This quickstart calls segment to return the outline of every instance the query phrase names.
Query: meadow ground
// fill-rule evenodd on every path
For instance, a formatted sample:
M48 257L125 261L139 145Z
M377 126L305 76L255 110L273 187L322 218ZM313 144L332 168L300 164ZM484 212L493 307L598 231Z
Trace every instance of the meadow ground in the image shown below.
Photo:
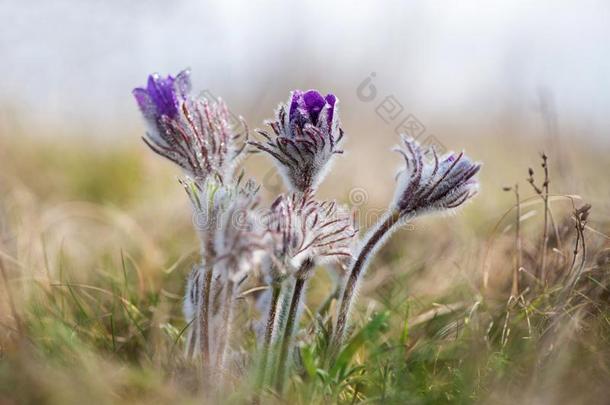
M314 314L333 287L326 270L319 268L308 289L308 304L298 337L300 368L294 373L284 400L268 391L264 402L317 403L537 403L602 404L610 397L610 192L607 179L610 163L602 148L571 140L566 150L548 150L543 136L536 140L502 135L451 140L451 147L464 146L472 157L483 162L482 192L456 216L423 218L394 236L372 265L360 294L350 346L336 368L327 369L318 361L325 338L323 318ZM0 373L0 404L35 403L67 404L98 403L201 403L197 367L182 359L185 323L181 311L185 278L198 257L198 241L192 227L189 204L175 178L179 172L135 141L113 143L51 135L34 138L19 132L0 138ZM393 190L392 171L400 161L382 145L352 137L346 154L321 189L321 196L356 205L365 230L368 222L389 201ZM545 203L527 182L528 167L532 167L538 185L543 177L539 152L545 149L549 155L550 189L546 248L544 227ZM262 184L262 198L269 202L280 186L267 161L253 156L247 164ZM223 399L235 404L250 396L248 376L235 376L234 394ZM242 322L244 350L253 345L253 332ZM248 296L244 296L240 314L255 313ZM519 183L519 222L513 188ZM514 286L513 275L519 263L518 286ZM542 271L547 272L547 284L539 282ZM578 209L590 202L591 212ZM522 244L516 241L517 223Z

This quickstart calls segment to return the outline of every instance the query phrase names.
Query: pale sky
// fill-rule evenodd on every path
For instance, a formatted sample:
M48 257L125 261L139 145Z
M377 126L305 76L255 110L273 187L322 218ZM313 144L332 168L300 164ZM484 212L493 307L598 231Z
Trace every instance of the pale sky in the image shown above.
M598 133L610 130L610 1L459 1L235 1L171 1L0 0L0 12L4 24L0 25L0 105L19 108L37 120L88 122L103 128L118 123L133 124L139 118L129 90L144 83L149 72L173 73L190 66L196 89L210 88L233 104L236 109L257 117L285 98L291 88L315 87L338 93L344 105L358 105L354 89L371 72L376 72L379 87L417 110L423 117L439 114L479 116L511 106L517 109L531 109L540 88L552 90L560 117L584 123Z

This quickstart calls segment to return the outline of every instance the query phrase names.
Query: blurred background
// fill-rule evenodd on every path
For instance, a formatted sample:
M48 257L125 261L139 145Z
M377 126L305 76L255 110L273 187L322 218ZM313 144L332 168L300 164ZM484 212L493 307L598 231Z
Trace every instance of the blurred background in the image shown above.
M552 202L558 223L573 231L570 212L585 202L592 203L589 263L607 263L593 258L610 246L610 188L606 175L610 170L610 3L606 1L298 1L236 1L0 0L0 221L0 261L18 306L15 314L0 287L0 398L27 398L31 403L50 396L55 403L78 403L85 396L107 402L110 389L115 399L168 402L185 393L172 360L184 321L180 310L185 277L197 258L198 240L192 229L189 204L176 180L179 170L149 151L140 139L146 128L130 92L145 84L148 73L173 74L190 67L195 91L224 98L235 116L243 116L251 129L261 127L292 89L316 89L339 96L346 151L320 189L321 198L336 198L368 213L382 211L393 194L393 177L402 159L389 151L401 131L446 151L465 149L473 159L483 162L481 195L457 217L424 219L394 237L375 264L361 294L362 317L376 307L417 314L440 302L464 301L467 308L480 296L484 272L498 290L486 295L503 297L513 268L514 194L502 188L520 183L521 199L530 201L522 213L525 261L535 267L542 220L540 201L526 180L529 166L541 182L540 152L548 153L552 194L565 195ZM521 388L537 371L520 363L509 374L508 360L536 363L539 359L519 345L525 341L515 336L517 356L500 359L492 349L464 380L483 389L491 399L519 394L551 404L575 394L573 404L607 396L608 359L607 329L592 337L591 368L598 370L599 381L573 375L581 355L578 350L549 377L543 396L535 387ZM250 174L263 184L262 195L268 202L284 189L269 160L257 155L245 162ZM36 351L11 349L10 337L18 333L20 312ZM317 304L332 287L322 271L309 290L313 304ZM421 333L433 343L425 370L434 368L442 347L434 328ZM62 362L50 373L37 365L48 365L56 353L78 358L86 372ZM462 368L463 351L456 353L434 378L445 378L444 371ZM425 379L421 383L447 402L447 388ZM120 309L109 290L131 305ZM456 390L471 399L456 376ZM572 248L564 245L564 266ZM66 290L67 282L86 287ZM473 336L487 330L487 322Z
M242 115L251 127L260 127L291 89L315 88L339 95L344 126L350 140L347 149L356 161L372 151L383 154L396 142L402 123L415 124L419 129L410 135L441 144L446 149L467 148L483 161L491 138L493 147L501 149L527 141L535 151L545 150L563 161L574 148L559 152L563 141L608 146L610 94L610 54L607 50L607 39L610 35L610 5L604 1L588 1L490 2L484 6L474 0L456 3L419 1L351 2L213 1L140 2L59 0L55 2L3 0L0 5L5 22L0 28L0 134L5 140L23 133L36 138L66 135L106 145L137 142L144 125L130 93L131 89L144 84L148 73L173 74L190 67L196 90L223 97L236 116ZM349 172L373 182L370 172L357 166Z
M259 123L292 88L314 88L336 92L341 98L349 132L358 137L384 137L382 125L373 134L359 129L362 120L374 118L372 105L362 103L356 96L357 86L374 71L380 99L393 94L408 112L415 114L432 131L437 133L436 122L447 120L456 131L493 133L499 122L512 122L517 133L537 124L541 93L551 100L565 127L577 129L581 138L602 138L608 129L607 111L610 104L610 55L608 48L610 5L605 1L537 1L452 2L406 1L359 2L206 1L144 2L58 0L51 3L40 0L16 1L3 0L0 4L4 22L0 28L1 77L0 100L8 116L23 125L73 125L82 136L124 137L126 131L141 123L129 91L144 82L148 74L154 71L168 75L190 66L196 88L212 90L255 125ZM438 135L450 139L450 130Z
M405 132L423 143L435 143L443 150L466 149L474 158L485 162L484 187L492 178L494 191L523 177L524 168L535 164L538 152L545 151L563 181L554 191L597 195L590 197L605 204L609 193L582 179L590 178L585 164L602 160L609 147L610 63L607 40L610 36L610 4L605 1L542 1L536 2L494 1L483 6L478 2L402 1L360 2L204 1L142 2L58 0L54 2L0 0L0 8L5 21L0 28L0 147L8 150L8 143L22 141L31 150L34 145L49 142L61 150L76 144L93 146L98 151L120 145L155 166L171 169L171 165L150 154L139 140L145 128L130 91L144 84L149 73L173 74L190 67L195 89L225 99L235 116L243 116L251 128L262 127L278 103L287 99L290 90L314 88L335 94L341 99L341 115L347 138L345 158L338 160L333 176L347 190L363 186L376 206L384 206L399 159L386 151L397 142L399 132ZM282 190L280 181L263 158L255 157L248 163L272 195ZM335 186L322 187L322 196L334 196ZM376 166L356 164L364 159L373 160ZM142 180L133 170L122 174ZM496 159L497 154L508 152L509 158ZM523 147L531 153L510 153Z

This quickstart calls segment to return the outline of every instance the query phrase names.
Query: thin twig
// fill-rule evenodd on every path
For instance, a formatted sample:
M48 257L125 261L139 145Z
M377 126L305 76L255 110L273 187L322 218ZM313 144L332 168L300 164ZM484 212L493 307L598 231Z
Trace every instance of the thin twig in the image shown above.
M519 294L519 272L522 267L522 250L521 229L520 224L521 210L519 188L516 183L514 189L517 207L516 210L516 225L515 238L516 258L516 262L513 271L511 294L512 297L517 297Z
M549 182L550 184L548 169L548 159L546 154L542 153L542 159L543 161L542 166L544 170L544 178L543 189L544 191L542 196L544 203L544 219L543 242L541 262L541 274L540 279L545 287L547 283L546 264L547 255L548 239L548 228L549 206L548 202L549 192Z

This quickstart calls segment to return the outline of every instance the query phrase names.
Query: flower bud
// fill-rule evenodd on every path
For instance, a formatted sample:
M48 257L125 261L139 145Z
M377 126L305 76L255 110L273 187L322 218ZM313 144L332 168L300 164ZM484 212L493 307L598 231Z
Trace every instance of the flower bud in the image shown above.
M156 74L149 76L147 87L134 89L133 94L149 127L149 131L144 139L145 143L155 152L180 166L186 173L202 184L208 177L213 176L227 182L232 178L237 158L245 145L238 147L238 137L231 128L229 111L223 101L211 102L205 99L196 99L190 96L191 85L189 71L183 71L174 78L170 76L163 78Z
M337 147L343 138L343 131L340 127L338 112L338 100L332 93L325 96L314 90L304 91L296 90L292 94L289 102L279 106L276 115L276 120L269 122L273 135L261 130L257 131L266 138L266 142L253 141L249 143L260 151L268 153L273 159L288 188L293 191L304 192L309 189L315 189L319 184L329 169L331 161L335 154L344 152Z
M393 205L402 215L409 216L419 215L428 212L437 212L456 208L463 204L477 194L479 186L478 180L474 177L482 166L478 163L474 163L463 153L449 153L439 159L433 148L424 149L414 139L402 137L404 146L395 148L405 158L405 168L398 173L397 185ZM431 155L431 159L426 158Z

